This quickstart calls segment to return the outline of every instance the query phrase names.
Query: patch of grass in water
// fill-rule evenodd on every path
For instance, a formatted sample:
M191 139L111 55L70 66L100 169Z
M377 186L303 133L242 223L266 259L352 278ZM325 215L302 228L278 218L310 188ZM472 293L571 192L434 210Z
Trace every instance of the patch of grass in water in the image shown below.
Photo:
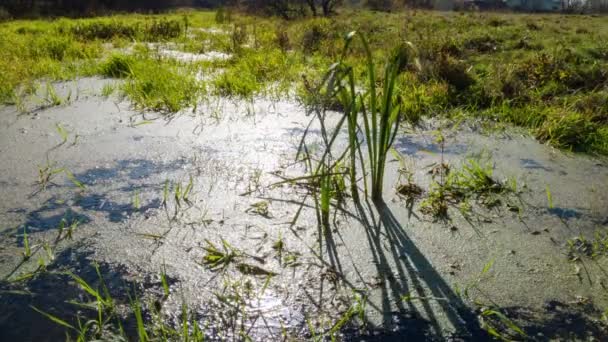
M117 78L125 78L131 76L133 73L132 69L135 62L134 57L122 54L114 54L105 61L100 65L100 74L106 77Z
M191 107L195 108L205 92L204 84L196 80L195 75L196 69L191 66L179 66L168 61L149 58L144 51L143 55L133 56L121 54L114 54L99 66L99 73L107 77L127 79L120 87L121 93L130 99L137 108L169 113L175 113L184 108Z
M229 244L226 240L222 239L221 249L219 248L209 240L205 240L207 245L207 246L202 248L207 252L203 258L203 264L207 265L211 270L223 269L233 262L234 262L237 257L241 256L241 253Z
M105 84L102 88L101 93L100 95L106 98L111 96L116 90L116 86L113 84Z
M178 66L151 59L139 60L131 66L131 73L129 77L121 87L124 94L134 103L135 107L142 109L146 109L168 113L175 113L184 108L192 107L196 108L198 102L204 92L204 85L195 79L193 70L180 68Z
M65 168L56 168L55 163L47 162L47 164L38 168L38 180L37 182L40 190L45 190L52 181L55 175L65 172Z
M252 203L248 209L246 211L266 218L270 218L271 217L269 209L269 202L267 201L261 201L253 203Z
M178 37L183 34L185 28L181 20L177 19L168 19L164 18L148 20L118 20L110 18L102 18L100 19L90 19L80 20L69 28L69 32L76 38L84 41L97 40L109 40L117 38L125 38L152 41L165 40Z
M214 87L214 92L218 95L232 97L251 98L255 95L260 94L264 94L272 96L288 95L288 86L298 78L298 71L301 64L296 61L296 57L282 53L279 49L262 49L258 51L250 50L243 51L234 61L229 61L225 69L212 83Z
M260 85L256 80L255 76L249 71L245 71L242 73L237 70L229 70L219 75L213 82L215 93L221 96L247 98L251 98L262 89Z
M568 259L572 261L579 261L584 257L593 259L608 255L608 229L601 230L599 229L594 232L593 238L589 239L581 235L568 240L567 242L568 252L567 250Z
M461 297L464 301L472 304L477 310L478 314L478 318L481 324L481 328L494 338L505 341L513 341L523 339L528 339L528 335L513 320L503 313L503 310L489 297L479 287L481 283L489 280L493 276L489 273L494 265L495 259L492 259L485 265L479 275L462 287L457 286L455 290L457 295ZM474 290L485 298L473 298L470 290Z
M176 323L162 312L162 306L167 297L168 292L164 270L161 274L161 279L165 279L163 286L165 296L157 299L147 304L139 298L136 293L126 290L129 299L129 303L122 303L111 295L98 266L94 265L99 281L98 285L92 285L76 274L69 272L63 273L72 279L82 292L78 300L69 302L79 309L72 319L65 319L36 306L30 306L32 310L43 316L64 329L68 340L86 341L103 340L130 340L135 337L143 341L189 341L202 342L206 340L206 336L195 317L194 313L190 311L185 303L182 306L181 316ZM129 324L133 324L129 330L124 328Z
M448 219L448 196L446 190L437 182L432 183L427 196L421 203L420 209L423 213L428 214L436 218L444 219Z
M46 107L60 106L68 102L71 95L64 99L58 95L55 88L52 84L48 83L47 82L45 89L45 97L43 98L44 102L43 106Z
M67 142L69 134L68 131L60 124L58 123L54 126L56 126L56 130L60 136L62 140L63 141L59 144L61 145L65 144Z
M493 174L494 167L490 159L486 157L481 159L468 158L460 169L452 169L446 166L441 166L439 171L442 176L440 181L433 181L426 197L421 204L421 211L437 218L448 219L448 208L454 205L458 207L465 216L472 208L470 201L475 200L487 208L494 208L502 203L501 199L508 195L517 191L515 182L509 184L497 181Z
M494 167L490 160L477 160L469 157L463 165L461 170L452 171L448 176L447 183L451 193L462 198L468 195L484 196L488 196L495 193L500 193L506 190L505 186L494 179L493 173Z

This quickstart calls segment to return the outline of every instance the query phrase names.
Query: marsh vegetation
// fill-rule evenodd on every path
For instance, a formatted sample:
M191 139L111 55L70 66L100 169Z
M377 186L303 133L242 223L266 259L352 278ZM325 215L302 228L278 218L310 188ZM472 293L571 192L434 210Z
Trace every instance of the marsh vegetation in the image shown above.
M138 15L75 20L35 21L15 21L2 24L2 45L0 100L5 103L19 103L25 95L33 93L42 80L54 81L94 75L127 79L120 91L142 108L172 112L195 106L197 102L214 95L244 98L259 96L290 97L309 104L314 96L309 91L318 85L329 66L338 60L344 45L344 36L353 30L365 35L375 62L388 59L396 42L410 42L417 51L418 64L403 67L394 81L404 112L417 117L465 115L529 128L540 141L562 148L603 154L607 154L606 110L606 31L604 17L544 15L509 15L468 13L447 15L431 12L380 13L343 11L339 16L286 21L235 14L219 20L214 12L189 12L151 17ZM346 60L351 67L358 86L366 85L368 56L362 44L353 44ZM182 60L179 55L209 56ZM373 76L379 81L386 77L382 71ZM51 98L50 103L56 105L62 102ZM175 50L174 58L165 51Z
M213 11L183 10L156 15L126 14L81 19L13 20L0 23L0 99L4 138L0 153L7 161L0 183L9 202L0 207L6 227L0 236L2 262L0 299L15 322L0 320L4 338L57 338L66 334L70 340L283 340L428 339L500 340L605 338L608 294L604 287L606 258L608 121L608 20L603 16L415 11L380 12L336 7L330 0L315 17L261 16L225 9ZM58 329L45 337L8 327L28 320L33 315ZM83 90L79 82L90 82L93 90Z

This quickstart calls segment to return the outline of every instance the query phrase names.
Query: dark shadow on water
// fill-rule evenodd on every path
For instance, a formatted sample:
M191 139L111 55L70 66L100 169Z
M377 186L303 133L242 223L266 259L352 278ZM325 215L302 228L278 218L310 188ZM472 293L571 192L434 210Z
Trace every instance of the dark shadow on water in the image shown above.
M82 323L96 318L96 311L80 308L68 302L73 301L84 303L89 303L95 300L86 294L65 271L70 271L82 278L93 288L101 289L101 283L88 253L81 252L74 248L66 250L57 255L54 263L48 266L46 272L41 273L26 281L19 283L0 282L0 305L2 312L0 316L0 341L66 341L66 329L33 310L32 306L58 317L77 327L76 312L80 312ZM108 289L113 299L122 303L129 303L128 292L138 288L125 278L126 270L101 264L99 268ZM124 326L130 336L135 337L134 325L128 321ZM30 294L17 292L26 289Z
M349 340L385 341L424 340L444 340L449 339L471 341L489 341L493 340L487 332L482 329L476 312L461 299L410 238L389 207L384 201L378 201L373 204L356 202L356 217L366 228L367 238L377 270L377 275L381 278L380 287L382 302L380 309L384 319L382 326L363 332L352 329L343 331ZM561 340L608 340L608 325L597 320L603 313L591 304L577 304L548 301L542 311L526 307L506 307L499 309L520 326L531 339L540 341ZM456 328L455 332L442 331L438 321L439 316L447 320ZM418 301L416 306L410 301L405 302L400 299L407 294L416 297L430 299ZM395 324L395 317L402 317L400 324ZM494 326L501 326L501 321L493 322ZM397 311L392 310L391 302L397 307ZM503 326L506 332L509 327Z
M144 179L164 172L177 171L187 164L185 159L179 159L166 163L145 159L126 159L117 161L112 167L105 167L93 168L77 174L74 176L85 185L93 185L98 183Z
M91 194L86 196L82 196L77 199L76 205L86 211L94 211L103 212L107 214L109 221L114 223L121 222L129 218L133 214L137 212L145 212L151 209L156 209L161 207L161 199L155 199L146 203L138 208L135 207L133 203L118 203L108 199L107 196L99 194Z
M446 335L458 340L490 341L490 337L480 326L475 314L450 287L412 240L384 202L375 204L355 202L356 211L352 212L342 207L333 207L347 218L358 220L364 227L378 279L363 278L355 266L355 272L364 283L374 291L380 289L382 301L379 306L369 301L366 306L382 315L383 319L381 326L374 326L369 323L363 331L357 326L350 325L340 331L349 340L384 341L413 341L446 340ZM343 242L340 231L331 226L319 227L320 249L314 252L325 267L342 276L342 267L350 255L341 254L337 246L337 237ZM319 278L319 293L317 298L308 297L320 307L327 281L322 273ZM437 316L445 317L458 330L454 332L442 331ZM415 297L428 298L419 302L423 312L411 301L403 301L402 297L409 294ZM341 276L341 283L355 292L360 292L362 289ZM303 201L298 204L302 207L308 207ZM282 201L278 198L266 198L275 201Z
M608 326L604 323L598 320L602 313L601 311L590 304L568 304L557 301L547 301L542 309L538 310L534 310L524 307L509 307L503 308L503 311L520 324L520 326L534 341L554 341L558 340L571 341L608 341Z
M26 214L25 221L22 225L17 228L16 231L12 230L6 231L6 234L15 234L16 238L16 242L18 246L23 246L23 237L24 227L26 228L28 234L56 229L58 229L63 224L65 228L77 222L78 225L89 223L91 220L89 216L75 211L65 204L60 204L56 203L56 199L52 198L39 208L35 210L31 211Z
M374 205L379 217L375 219L372 215L371 204L366 211L361 204L357 205L358 212L367 228L368 243L374 255L378 275L383 276L382 295L384 312L390 312L390 303L394 302L401 313L407 312L427 317L432 335L439 338L445 335L438 322L437 315L444 316L458 330L456 334L479 341L489 339L487 333L481 329L476 316L446 282L412 240L408 236L406 231L398 221L384 201L377 201ZM410 301L400 300L405 295L429 299L420 300L417 307ZM390 324L389 317L385 317L385 325ZM391 269L397 273L392 275Z
M145 212L151 209L161 208L161 199L154 199L141 204L139 208L135 207L133 203L119 203L109 199L107 195L92 193L78 194L73 201L68 202L59 200L57 197L53 197L48 200L38 209L28 212L22 225L27 228L28 233L33 233L56 229L63 223L65 227L77 222L77 226L92 222L91 213L104 213L110 222L116 223L125 221L134 214L138 212ZM23 242L21 227L18 231L17 241L20 246Z
M139 180L145 180L162 173L180 170L186 163L186 159L179 159L165 163L143 159L131 159L129 160L119 160L111 167L92 168L83 172L75 174L75 178L86 186L86 190L75 195L74 199L69 201L62 200L60 196L54 196L44 202L39 208L29 211L23 208L15 208L7 212L24 214L24 220L18 231L18 243L22 244L22 235L23 226L27 227L28 232L35 233L59 228L62 221L68 225L76 221L80 225L92 222L91 213L104 213L110 222L118 223L127 219L136 213L158 208L162 205L160 199L144 201L138 209L132 204L135 192L143 190L158 191L162 188L162 184L140 184ZM93 192L92 188L96 185L111 184L126 184L118 188L119 192L125 193L127 197L120 202L104 193ZM47 191L57 188L57 185L47 187Z
M547 167L543 165L537 161L533 159L525 158L521 158L520 161L523 167L527 169L535 169L542 170L548 172L553 172L553 169Z
M344 337L344 341L367 341L384 342L388 341L392 342L411 341L426 341L433 340L433 337L429 335L430 326L429 322L419 317L415 317L406 314L394 312L389 315L391 323L389 329L383 327L379 328L370 328L363 331L357 328L346 328L341 331Z
M549 213L558 217L561 219L565 219L578 218L582 217L583 214L579 211L575 209L569 208L553 207L555 208L549 208Z

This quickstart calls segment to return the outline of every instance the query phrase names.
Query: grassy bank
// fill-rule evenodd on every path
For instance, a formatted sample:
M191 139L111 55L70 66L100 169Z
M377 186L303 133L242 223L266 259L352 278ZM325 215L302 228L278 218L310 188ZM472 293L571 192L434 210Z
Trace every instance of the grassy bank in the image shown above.
M306 104L316 100L313 90L329 66L339 58L346 33L357 29L367 36L376 62L385 61L398 41L408 40L415 45L417 61L403 66L397 81L400 100L410 115L432 116L459 113L528 128L540 140L561 148L608 155L608 17L583 16L418 12L387 13L343 11L335 17L302 19L287 22L274 18L259 18L236 14L217 16L215 12L187 12L154 16L132 15L80 20L30 21L15 21L0 24L0 102L17 103L44 82L94 75L124 79L119 91L139 107L171 113L193 106L211 95L251 98L260 95L277 98L294 97ZM365 52L362 44L353 44L346 61L355 68L355 79L365 79ZM163 46L197 56L219 52L230 55L230 59L198 58L186 62L162 55ZM380 83L383 72L376 74Z

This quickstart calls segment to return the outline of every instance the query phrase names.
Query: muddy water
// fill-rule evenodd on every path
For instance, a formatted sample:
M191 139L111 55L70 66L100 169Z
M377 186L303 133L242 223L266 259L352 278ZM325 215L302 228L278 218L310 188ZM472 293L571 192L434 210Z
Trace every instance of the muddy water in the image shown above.
M112 80L85 79L58 85L60 94L78 94L69 104L21 114L13 107L0 108L0 223L0 271L3 281L0 339L53 340L53 334L41 335L27 328L31 324L52 329L53 325L27 307L32 304L67 319L76 311L63 303L83 296L67 277L53 275L55 271L71 270L94 284L98 282L92 263L98 263L115 298L126 298L125 288L137 288L143 298L156 298L162 293L159 275L164 266L172 292L162 305L163 313L177 321L185 301L211 336L229 338L243 329L256 340L279 339L284 330L300 340L328 328L362 297L368 326L362 331L348 325L342 331L346 339L485 339L471 301L498 305L536 339L606 337L597 310L608 307L603 287L605 259L575 264L568 261L566 241L581 234L588 237L608 223L608 166L604 160L556 151L515 130L487 132L474 124L453 128L431 121L414 132L400 134L394 146L404 161L388 161L384 203L355 205L347 201L332 217L331 229L319 229L313 203L306 189L292 185L270 186L283 179L304 174L304 165L295 162L296 149L311 117L296 103L259 100L249 103L212 99L192 113L189 109L169 121L152 113L138 113L116 98L100 98L102 86ZM465 159L483 154L492 158L496 179L515 178L521 192L516 199L521 212L510 211L505 205L490 210L475 207L475 214L465 218L453 207L448 221L437 221L419 211L420 199L410 206L395 194L402 162L413 171L412 180L428 191L431 166L443 160L457 168ZM224 240L237 258L223 269L212 270L202 262L210 241L220 249ZM60 242L51 256L41 246L54 241L62 222L78 222L73 238ZM14 285L6 282L35 269L41 256L51 271ZM40 169L63 170L50 176L45 188L38 184ZM23 263L24 228L35 255ZM432 132L441 127L447 139L442 151ZM320 142L319 127L311 126L310 147ZM175 189L180 185L182 194L192 183L186 199L175 200ZM226 298L241 298L238 311L226 304ZM469 288L471 300L464 299L456 289ZM491 259L494 266L480 279L480 272ZM14 294L25 287L31 294ZM548 204L547 187L553 200Z

